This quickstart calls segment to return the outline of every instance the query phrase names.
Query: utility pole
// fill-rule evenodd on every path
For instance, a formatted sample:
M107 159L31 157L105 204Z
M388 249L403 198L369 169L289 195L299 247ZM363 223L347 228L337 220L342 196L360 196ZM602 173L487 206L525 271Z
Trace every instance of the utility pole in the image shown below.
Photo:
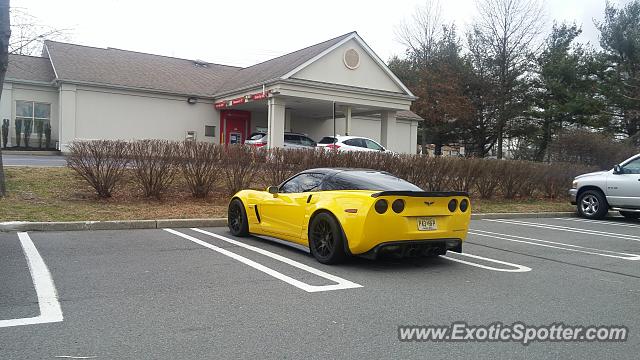
M10 0L0 0L0 85L3 86L8 64L8 49L11 32L10 23ZM4 170L2 159L2 152L0 147L0 197L4 197L6 193ZM0 98L1 96L1 89L0 91Z

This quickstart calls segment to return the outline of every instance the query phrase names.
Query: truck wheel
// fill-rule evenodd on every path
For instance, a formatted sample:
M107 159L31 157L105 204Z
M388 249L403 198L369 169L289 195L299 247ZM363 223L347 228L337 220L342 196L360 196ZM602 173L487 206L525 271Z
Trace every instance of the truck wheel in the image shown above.
M587 190L580 195L577 202L577 208L578 214L582 217L590 219L603 219L608 212L608 205L605 197L601 191L595 190Z
M630 219L635 220L640 219L640 212L639 212L620 211L619 212L620 214L627 219Z

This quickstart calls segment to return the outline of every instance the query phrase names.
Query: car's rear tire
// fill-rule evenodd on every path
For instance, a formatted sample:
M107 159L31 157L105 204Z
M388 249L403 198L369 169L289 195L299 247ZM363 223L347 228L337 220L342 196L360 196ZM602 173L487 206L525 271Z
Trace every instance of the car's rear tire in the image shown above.
M603 219L608 212L608 204L604 195L601 191L597 190L587 190L580 194L577 203L577 208L578 214L582 217L589 219Z
M327 264L336 264L344 261L347 257L345 250L345 242L342 230L337 220L331 215L327 213L318 213L312 220L309 226L309 246L311 253L320 263Z
M247 216L244 206L241 200L236 198L232 200L229 206L228 211L228 226L230 231L232 235L240 237L244 237L249 235L249 228Z
M635 220L640 219L640 212L639 212L620 211L619 212L620 214L627 219L630 219Z

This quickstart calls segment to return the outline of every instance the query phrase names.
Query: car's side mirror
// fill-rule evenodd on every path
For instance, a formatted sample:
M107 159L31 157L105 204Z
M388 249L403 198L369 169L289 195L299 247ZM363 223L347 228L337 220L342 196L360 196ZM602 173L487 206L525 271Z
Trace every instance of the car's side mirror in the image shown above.
M274 195L274 196L278 194L279 190L278 186L270 186L267 188L267 192Z
M622 168L620 165L615 165L613 169L613 174L621 174L623 173Z

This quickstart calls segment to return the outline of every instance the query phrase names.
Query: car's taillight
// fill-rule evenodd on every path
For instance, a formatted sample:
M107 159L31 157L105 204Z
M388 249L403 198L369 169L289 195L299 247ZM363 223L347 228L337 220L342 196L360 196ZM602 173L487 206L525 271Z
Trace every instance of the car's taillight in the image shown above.
M262 147L266 145L266 143L257 143L253 144L255 147Z
M448 204L448 209L451 211L449 212L454 212L456 210L458 203L456 199L452 199Z
M400 213L404 210L405 206L405 204L404 200L400 199L396 199L392 204L392 208L395 213Z
M467 199L463 199L460 203L459 207L462 212L466 212L469 206L469 201Z
M336 144L330 144L325 147L336 150L340 148L340 145Z
M388 207L388 203L387 201L383 199L379 199L375 204L374 206L377 213L378 212L379 214L383 214L387 211Z

